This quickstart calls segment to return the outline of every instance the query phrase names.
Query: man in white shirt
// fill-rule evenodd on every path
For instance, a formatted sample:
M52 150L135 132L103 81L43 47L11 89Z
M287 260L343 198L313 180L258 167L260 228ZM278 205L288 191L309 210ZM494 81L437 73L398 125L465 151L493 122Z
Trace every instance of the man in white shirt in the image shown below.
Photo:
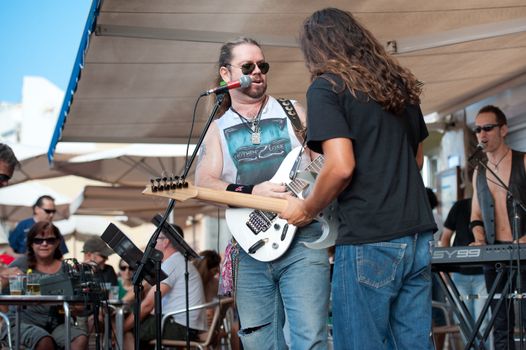
M172 238L163 231L159 236L155 248L163 253L162 263L161 267L168 277L161 282L162 308L163 313L185 309L185 281L184 277L185 269L184 257L176 248ZM147 348L148 342L155 339L154 295L156 288L152 287L141 304L140 313L141 322L140 331L141 348ZM189 282L189 307L206 303L201 277L193 264L188 264ZM181 313L165 323L163 339L175 339L184 340L186 336L186 313ZM189 330L190 340L198 340L200 333L206 330L206 314L203 310L189 312ZM133 330L134 324L134 315L130 315L124 321L124 331L129 332ZM125 337L125 349L134 349L133 339L130 334ZM177 227L177 231L182 232L181 228Z

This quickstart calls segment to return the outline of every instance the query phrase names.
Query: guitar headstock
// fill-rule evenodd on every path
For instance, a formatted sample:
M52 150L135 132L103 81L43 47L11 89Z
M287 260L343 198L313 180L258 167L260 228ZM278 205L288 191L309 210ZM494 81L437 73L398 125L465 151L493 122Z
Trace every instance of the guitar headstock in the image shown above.
M147 186L145 190L142 192L144 195L148 195L168 198L173 199L177 201L185 201L191 199L196 198L198 194L197 188L188 182L179 180L179 178L174 179L165 177L163 178L151 179L151 185Z

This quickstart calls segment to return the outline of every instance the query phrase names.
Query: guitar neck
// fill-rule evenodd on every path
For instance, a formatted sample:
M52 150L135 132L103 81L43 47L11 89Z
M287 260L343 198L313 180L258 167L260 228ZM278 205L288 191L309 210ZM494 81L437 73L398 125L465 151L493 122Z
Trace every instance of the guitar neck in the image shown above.
M248 194L227 191L223 191L189 185L188 188L179 189L164 191L152 192L149 186L143 193L143 194L168 198L178 201L184 201L190 199L194 199L215 204L220 204L238 207L244 207L279 213L285 209L287 205L287 201L284 199L273 198Z

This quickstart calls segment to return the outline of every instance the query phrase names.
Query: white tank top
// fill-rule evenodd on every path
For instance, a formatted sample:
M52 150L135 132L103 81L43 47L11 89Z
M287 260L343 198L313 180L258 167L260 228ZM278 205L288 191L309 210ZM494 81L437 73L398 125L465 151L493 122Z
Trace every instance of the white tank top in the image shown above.
M259 125L261 142L257 144L252 144L252 134L249 128L236 113L230 109L216 121L220 133L223 158L223 168L221 179L226 182L248 185L257 184L271 179L278 169L282 161L292 149L301 145L295 134L290 121L279 102L274 98L270 96L262 112Z

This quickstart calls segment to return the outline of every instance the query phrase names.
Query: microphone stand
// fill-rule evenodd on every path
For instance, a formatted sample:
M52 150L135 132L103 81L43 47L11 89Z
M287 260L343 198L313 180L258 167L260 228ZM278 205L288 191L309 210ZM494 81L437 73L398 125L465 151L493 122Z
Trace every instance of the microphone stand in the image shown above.
M134 286L135 297L136 301L135 310L135 349L139 350L140 346L139 330L140 328L140 297L141 283L144 276L144 269L146 264L150 259L154 260L156 268L156 284L157 288L155 296L156 346L157 349L161 349L162 337L161 330L162 312L160 286L161 265L160 262L162 258L157 260L153 256L155 249L156 242L160 233L175 205L175 200L170 198L168 206L157 228L151 236L143 256L133 276L132 282ZM216 95L216 102L201 134L190 159L185 165L185 167L177 185L179 188L187 186L186 178L201 146L208 130L218 110L224 99L224 92ZM188 261L186 261L185 283L186 293L186 346L188 350L190 349L189 330L189 312L188 279ZM188 259L188 254L185 254L185 259Z
M507 199L511 199L513 206L512 236L515 242L516 246L515 248L517 252L516 258L517 270L517 290L519 302L518 313L518 324L520 331L520 349L523 349L523 341L524 343L523 335L524 331L523 328L522 311L523 297L522 292L521 269L520 244L519 242L520 234L519 230L521 226L520 217L518 213L518 209L519 205L526 213L526 207L520 200L515 198L511 190L494 171L489 168L486 163L483 162L480 157L476 157L476 162L495 177L498 183L507 193ZM480 149L477 146L477 151L469 159L473 159ZM510 173L511 171L511 165L510 167Z

